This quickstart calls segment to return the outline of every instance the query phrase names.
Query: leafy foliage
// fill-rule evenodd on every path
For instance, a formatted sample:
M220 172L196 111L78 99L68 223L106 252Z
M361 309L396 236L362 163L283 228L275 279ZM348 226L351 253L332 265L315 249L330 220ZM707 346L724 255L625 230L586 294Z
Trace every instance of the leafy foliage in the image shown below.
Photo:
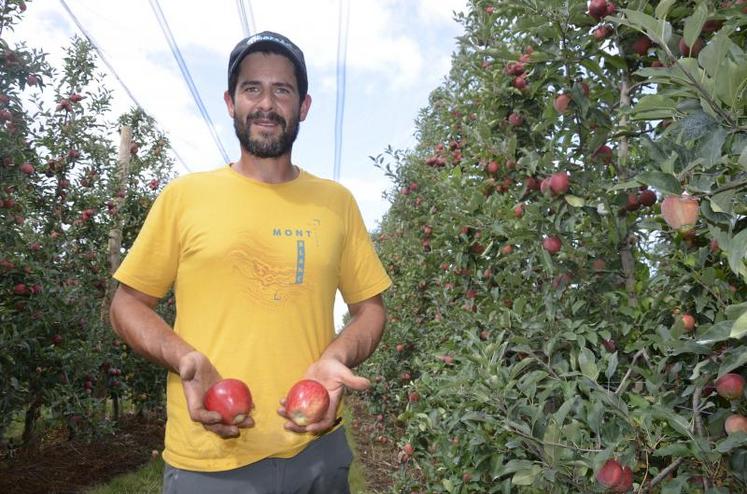
M71 434L94 433L110 427L106 410L108 400L134 402L140 410L163 406L164 372L134 356L115 337L108 324L107 296L110 292L110 236L118 227L124 230L122 248L128 248L159 188L171 178L173 162L163 154L169 144L150 117L135 109L116 122L111 116L111 93L103 85L90 44L75 37L70 44L60 73L47 64L43 53L0 41L0 222L0 372L5 376L0 387L0 434L15 417L22 415L25 421L24 441L33 440L36 420L43 416L53 422L65 421ZM126 184L119 179L117 142L120 125L130 126L140 150L135 150ZM2 27L7 30L22 18L23 2L6 1L3 8ZM173 307L166 303L163 314L173 318Z
M746 375L747 219L747 164L745 29L747 18L740 3L621 1L596 20L582 1L474 0L459 18L465 30L453 59L450 77L433 94L418 120L418 147L408 152L389 150L375 161L392 178L391 205L376 242L396 286L388 292L389 324L384 342L365 370L377 377L369 396L372 411L407 425L407 436L399 439L403 467L398 486L399 492L603 492L594 475L609 458L633 469L634 487L669 492L738 492L747 488L744 471L745 435L724 433L724 421L731 413L747 414L746 397L730 402L715 392L714 379L729 372ZM680 231L669 228L659 209L664 198L685 193L699 200L697 223ZM697 38L704 46L696 57Z

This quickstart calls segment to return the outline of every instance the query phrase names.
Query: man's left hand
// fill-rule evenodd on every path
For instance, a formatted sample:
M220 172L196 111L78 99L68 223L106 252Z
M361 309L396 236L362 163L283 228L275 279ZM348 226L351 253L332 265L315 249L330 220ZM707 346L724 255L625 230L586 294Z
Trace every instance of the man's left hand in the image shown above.
M299 426L292 422L285 409L285 398L280 401L281 406L278 410L279 414L289 420L284 425L286 430L301 433L307 432L316 433L321 433L335 426L337 410L345 388L361 391L366 390L370 385L370 380L356 375L345 365L336 359L328 358L323 358L311 365L303 378L316 380L325 386L330 396L330 402L327 412L322 421L304 426Z

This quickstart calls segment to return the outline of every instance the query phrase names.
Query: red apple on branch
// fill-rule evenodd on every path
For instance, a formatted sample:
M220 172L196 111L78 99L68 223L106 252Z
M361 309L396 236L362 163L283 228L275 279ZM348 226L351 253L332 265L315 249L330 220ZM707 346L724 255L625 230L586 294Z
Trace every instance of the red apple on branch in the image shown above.
M563 171L564 172L557 172L551 175L550 180L550 188L553 193L557 195L563 195L568 191L569 187L569 181L570 181L568 173Z
M252 396L248 387L244 382L238 379L229 378L220 380L209 388L204 397L203 404L207 410L218 412L221 416L223 423L228 425L237 424L245 420L253 406Z
M598 20L602 18L607 15L608 8L606 0L590 0L588 7L588 11L589 15Z
M629 491L632 487L633 481L633 473L631 468L625 465L622 469L622 477L619 482L612 487L612 491L616 493L625 493Z
M561 114L566 112L570 104L571 100L571 96L568 94L559 94L554 100L553 105L556 111Z
M646 56L648 52L652 45L651 39L646 36L640 36L632 43L631 48L635 52L640 56Z
M655 192L649 189L645 189L638 194L638 202L644 206L649 207L656 203L657 197Z
M619 483L620 483L623 478L623 468L616 459L610 459L605 462L597 473L596 476L597 481L605 488L612 488Z
M285 405L286 413L295 424L299 426L304 426L322 421L329 407L330 399L328 391L322 384L317 381L309 379L304 379L294 384L289 391L286 398Z
M684 328L686 332L691 332L694 330L696 323L694 316L688 313L687 313L682 316L681 320Z
M592 158L600 161L608 165L612 160L613 156L613 152L611 148L605 144L598 147L592 154Z
M727 373L716 380L715 385L716 385L716 389L719 395L729 400L735 400L741 398L743 395L745 384L745 379L740 374L732 373Z
M667 224L674 229L687 229L695 225L697 221L699 212L699 203L697 198L686 195L680 196L669 196L664 199L661 204L661 213Z
M696 58L704 46L704 42L701 38L697 38L692 47L690 47L686 44L684 37L680 39L678 46L680 52L682 56Z
M543 247L546 251L552 255L558 253L561 249L562 243L559 237L552 235L554 236L549 236L543 239L542 243Z
M595 28L592 32L593 37L597 41L602 41L608 37L612 34L612 28L606 25L602 25Z
M725 431L728 435L738 432L742 432L747 433L747 417L738 414L734 414L729 416L726 420L724 425Z

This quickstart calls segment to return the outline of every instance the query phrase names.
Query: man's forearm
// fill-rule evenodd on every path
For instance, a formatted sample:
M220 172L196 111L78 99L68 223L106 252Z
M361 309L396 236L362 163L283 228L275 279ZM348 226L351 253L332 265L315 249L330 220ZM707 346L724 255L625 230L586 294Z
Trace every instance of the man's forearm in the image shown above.
M133 350L148 359L178 374L180 358L194 349L175 333L171 328L153 309L149 303L134 296L131 289L127 290L120 287L115 294L110 309L110 316L113 329Z
M386 316L384 305L380 295L360 303L350 306L351 319L348 324L323 353L322 358L333 358L341 362L350 368L354 368L368 358L375 350L383 334Z

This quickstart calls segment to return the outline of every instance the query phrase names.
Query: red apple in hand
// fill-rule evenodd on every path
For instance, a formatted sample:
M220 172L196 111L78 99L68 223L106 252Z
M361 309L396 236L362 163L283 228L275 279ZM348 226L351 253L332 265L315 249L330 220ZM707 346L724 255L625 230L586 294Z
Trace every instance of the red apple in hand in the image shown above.
M285 401L285 408L288 416L297 426L304 426L321 421L324 417L329 407L330 399L327 389L320 383L314 380L305 379L296 383L289 391Z
M245 383L240 380L230 378L219 381L209 388L205 395L203 402L204 407L208 410L218 412L221 416L223 423L229 425L238 424L245 420L253 406L252 396L248 387Z

